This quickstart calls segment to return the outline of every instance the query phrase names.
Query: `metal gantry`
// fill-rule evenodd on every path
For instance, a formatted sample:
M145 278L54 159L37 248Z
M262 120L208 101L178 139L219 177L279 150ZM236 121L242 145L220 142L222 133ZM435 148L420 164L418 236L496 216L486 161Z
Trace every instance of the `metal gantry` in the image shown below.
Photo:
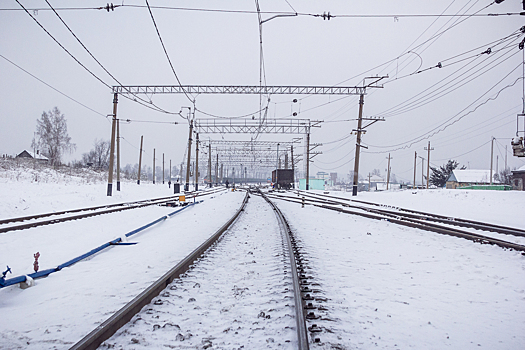
M229 119L225 120L221 119L195 119L195 132L204 134L221 133L221 134L228 133L263 133L286 134L309 134L312 127L320 127L321 121L312 121L308 119L268 119L261 123L257 120L243 119Z
M141 94L193 94L244 94L267 95L280 94L297 95L301 94L314 95L360 95L366 93L366 87L322 86L256 86L250 85L246 86L242 85L137 85L133 86L113 86L113 92L121 95L128 94L134 95Z
M352 86L280 86L226 85L138 85L126 86L113 86L114 104L113 120L117 118L116 112L117 98L119 94L123 95L184 94L196 95L205 94L242 94L265 95L269 96L274 94L285 95L365 95L367 86L360 87ZM192 118L188 118L190 125L188 144L186 179L185 190L188 190L193 127L195 127L195 133L209 134L214 133L256 133L297 134L305 134L309 140L311 127L319 127L322 121L311 121L307 119L280 119L272 120L266 119L257 121L244 119L240 120L229 119L229 121L210 119L195 119L195 107ZM114 154L114 146L115 122L112 126L112 134L110 160L110 170L108 176L108 196L112 196L112 173ZM307 141L307 150L310 146ZM307 157L307 163L309 163L309 157Z

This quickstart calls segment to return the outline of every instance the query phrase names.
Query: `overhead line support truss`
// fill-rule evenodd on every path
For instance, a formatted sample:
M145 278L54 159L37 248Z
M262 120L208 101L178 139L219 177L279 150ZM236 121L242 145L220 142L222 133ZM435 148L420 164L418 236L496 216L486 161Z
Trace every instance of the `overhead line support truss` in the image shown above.
M113 93L134 95L139 94L180 94L184 93L189 94L257 94L271 95L276 94L301 95L360 95L366 93L366 87L320 86L251 86L229 85L155 85L151 86L147 85L137 85L135 86L113 86Z

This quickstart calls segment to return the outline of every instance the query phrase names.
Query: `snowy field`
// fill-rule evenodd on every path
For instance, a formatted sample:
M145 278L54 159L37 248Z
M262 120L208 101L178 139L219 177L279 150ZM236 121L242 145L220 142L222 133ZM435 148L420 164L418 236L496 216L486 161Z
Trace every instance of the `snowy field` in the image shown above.
M332 320L316 322L330 331L321 333L322 348L357 349L381 348L386 349L522 349L525 340L525 256L520 253L456 238L333 212L309 206L302 209L298 204L276 201L289 221L310 260L311 273L319 282L323 295L328 298L326 316ZM34 287L23 290L15 286L0 289L0 349L67 349L173 266L221 226L240 207L244 194L237 192L221 192L130 239L137 245L115 247L36 282ZM152 206L92 218L8 233L0 235L0 267L10 266L14 271L8 278L33 272L33 254L40 251L40 269L52 267L171 212L173 208ZM42 175L36 183L33 175L2 173L0 177L0 218L13 217L125 201L167 196L173 192L164 185L122 183L122 190L107 198L104 179L95 181L61 175ZM525 228L525 217L520 209L525 201L525 192L438 190L360 193L358 199L516 227ZM264 246L268 238L249 231L244 239L254 247ZM268 343L268 332L252 335L254 344L276 347L277 343ZM268 308L262 301L260 307L245 311L247 319ZM184 298L195 297L202 309L208 307L202 297L185 294ZM204 314L194 311L191 322L203 322ZM197 348L204 346L203 339L191 340ZM261 208L261 214L250 213L262 221L266 220ZM182 348L190 343L178 341L175 346ZM214 316L204 323L213 327ZM127 349L133 348L132 342L121 345ZM349 195L330 191L331 196ZM198 282L192 275L186 283ZM262 279L260 289L269 288ZM210 270L210 263L202 265L204 270ZM232 238L224 244L236 244ZM217 263L222 269L229 264ZM229 326L221 321L221 329ZM251 225L239 222L250 230ZM233 253L230 264L235 264Z

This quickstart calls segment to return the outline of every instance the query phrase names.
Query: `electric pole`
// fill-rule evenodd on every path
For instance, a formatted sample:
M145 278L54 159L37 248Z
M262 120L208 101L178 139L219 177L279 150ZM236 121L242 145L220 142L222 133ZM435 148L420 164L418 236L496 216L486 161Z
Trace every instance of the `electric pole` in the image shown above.
M414 165L414 173L413 184L413 188L416 188L416 173L417 157L417 151L415 152Z
M119 126L119 119L117 119L117 135L116 139L117 149L117 191L120 191L120 145Z
M162 184L166 183L165 182L165 163L164 152L163 154L163 160L162 173L163 171L162 178Z
M494 184L493 183L493 147L495 138L493 136L491 139L491 154L490 171L490 185Z
M368 180L369 186L368 190L370 193L371 189L371 175L369 172L368 177L369 182Z
M141 136L140 152L139 155L139 162L138 177L137 184L140 185L141 169L142 156L143 150L143 136Z
M423 148L428 151L427 160L427 181L426 188L429 189L429 179L430 161L430 151L435 149L430 147L430 140L428 143L428 147Z
M356 144L356 149L354 167L352 196L357 196L358 184L359 163L360 153L360 147L367 148L367 147L361 145L361 134L366 132L364 129L378 121L384 121L384 119L374 118L364 118L362 117L364 101L364 92L360 96L359 105L358 126L356 130L352 130L357 133ZM377 79L363 88L371 87L378 88L382 88L382 86L371 86L384 78L388 78L388 76L381 77L367 77L364 79ZM362 127L362 120L369 120L373 121L364 127Z
M389 187L390 171L390 163L391 157L389 152L389 155L387 159L388 159L387 176L387 186L386 188L388 191Z
M218 173L219 169L219 159L218 161L219 155L217 150L216 158L215 173L215 183L217 187L218 185L219 180L218 182L219 175Z
M170 162L169 177L169 189L171 186L172 170L172 163L170 158Z
M212 173L211 150L211 143L209 143L209 152L208 171L208 179L209 185L207 185L211 188L213 184L212 183Z
M420 156L417 157L421 158L422 162L422 173L421 171L422 177L422 182L421 180L422 190L424 187L424 162L425 158Z
M295 182L294 169L294 165L293 148L293 143L291 146L291 161L292 177L292 188L295 189Z
M197 132L196 137L196 165L194 177L195 181L195 191L198 191L199 171L198 168L198 164L199 146L199 135Z
M193 129L193 120L194 119L190 120L189 132L188 145L187 166L186 171L186 176L185 191L189 191L190 172L191 152L192 137ZM191 113L191 107L189 113L190 115Z
M155 184L155 149L154 147L153 154L153 184Z
M110 160L108 172L108 177L107 196L112 196L112 192L113 172L114 164L115 142L115 134L116 122L117 112L118 94L115 92L113 102L113 109L112 128L111 135L110 156Z

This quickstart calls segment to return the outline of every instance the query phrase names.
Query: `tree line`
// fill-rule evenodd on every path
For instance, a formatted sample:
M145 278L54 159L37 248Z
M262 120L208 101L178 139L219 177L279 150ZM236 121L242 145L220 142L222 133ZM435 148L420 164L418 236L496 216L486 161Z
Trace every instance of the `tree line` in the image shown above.
M31 142L31 148L40 150L42 155L48 158L49 164L54 167L61 165L63 156L67 153L71 153L76 150L76 145L72 142L67 130L67 121L64 114L55 106L53 109L47 112L45 110L37 121L35 135ZM94 139L93 147L88 153L83 153L80 161L74 161L70 164L74 167L90 167L96 170L106 171L109 169L110 149L110 140ZM121 177L129 179L137 179L138 175L138 164L128 164L121 168ZM152 167L145 165L141 168L141 180L153 180L153 175ZM162 166L155 166L156 181L162 181ZM171 173L173 177L179 173L179 168L173 165ZM169 166L165 171L164 177L167 182L170 172Z
M39 149L43 155L49 159L49 163L53 166L57 166L61 164L62 156L67 152L71 153L76 149L76 145L72 143L67 131L67 122L65 117L56 106L51 111L43 112L41 116L37 121L35 136L32 141L31 147L34 149ZM110 140L95 139L92 149L88 152L82 154L82 161L73 161L73 166L81 167L86 166L101 170L108 170L109 166L110 150ZM462 170L467 168L464 166L459 167L459 163L455 160L451 160L439 167L429 167L433 171L428 182L437 187L445 187L448 179L453 171L458 167ZM512 173L508 167L498 173L494 174L494 180L504 184L511 184ZM128 164L120 170L124 178L136 179L138 175L138 164L133 165ZM141 180L153 180L153 175L152 168L148 166L144 165L141 171ZM162 181L162 167L156 166L155 172L156 181ZM172 175L178 174L179 170L176 166L172 166ZM371 175L380 175L379 169L374 169ZM167 179L169 175L169 169L165 170L164 178ZM396 183L395 175L391 174L391 182Z

